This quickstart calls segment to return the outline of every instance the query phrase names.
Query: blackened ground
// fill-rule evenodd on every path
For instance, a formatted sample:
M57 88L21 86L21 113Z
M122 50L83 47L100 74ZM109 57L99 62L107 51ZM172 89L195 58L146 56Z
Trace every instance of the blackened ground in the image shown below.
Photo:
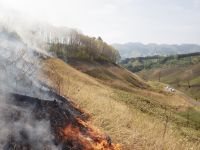
M51 93L54 95L55 99L54 101L42 100L35 98L27 96L12 93L5 97L10 97L7 101L8 104L23 108L30 108L31 114L34 118L34 119L39 121L42 120L48 120L50 121L51 131L52 135L54 135L54 139L53 143L60 146L62 150L73 149L84 149L84 145L83 145L77 141L64 140L61 133L64 128L69 125L71 125L75 128L79 128L79 130L84 133L88 130L81 124L77 121L77 117L84 121L87 120L88 116L74 106L74 104L64 98L60 96L55 93ZM27 135L25 131L20 131L19 136L20 134L20 141L15 139L15 135L9 135L7 143L4 149L7 150L32 150L30 142ZM7 116L8 119L9 117L9 121L13 122L20 119L21 115L21 112L16 111Z
M31 118L35 121L40 121L45 120L50 122L50 132L53 137L52 141L45 143L43 147L39 149L32 146L33 145L31 139L28 134L26 129L19 130L17 134L17 139L13 132L11 132L7 139L6 143L3 150L56 150L50 146L53 144L59 150L88 150L97 149L94 147L101 145L100 149L111 150L115 150L114 145L113 145L109 136L105 136L97 131L87 124L88 117L90 116L79 109L70 101L61 96L57 95L56 93L52 92L50 97L55 97L53 101L46 100L42 100L37 98L11 93L8 94L4 97L7 97L7 102L6 100L7 105L12 106L23 109L30 109ZM6 122L13 123L20 120L23 115L23 111L18 111L19 109L15 111L11 111L7 110L8 114L6 114Z

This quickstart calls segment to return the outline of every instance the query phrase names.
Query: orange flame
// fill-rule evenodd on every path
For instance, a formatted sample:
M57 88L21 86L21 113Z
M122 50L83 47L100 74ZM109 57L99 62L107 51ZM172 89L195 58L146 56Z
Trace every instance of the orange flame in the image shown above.
M118 144L112 144L111 139L107 136L103 134L99 133L101 132L97 130L99 129L93 129L95 128L88 124L90 123L85 122L78 118L77 119L77 120L80 125L80 127L73 127L72 124L69 124L63 131L63 135L64 139L76 142L84 146L84 150L121 150L121 146Z

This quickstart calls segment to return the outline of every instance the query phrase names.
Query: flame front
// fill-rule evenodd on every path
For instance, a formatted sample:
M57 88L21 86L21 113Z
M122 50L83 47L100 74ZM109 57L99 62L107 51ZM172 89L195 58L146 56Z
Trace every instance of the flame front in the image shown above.
M100 133L100 131L99 131L93 127L88 123L83 121L78 118L77 119L78 123L77 127L75 127L71 124L67 125L64 129L62 133L62 137L66 140L72 145L74 145L74 148L78 147L84 150L121 150L121 146L118 144L112 144L112 142L109 136L107 136L104 134Z

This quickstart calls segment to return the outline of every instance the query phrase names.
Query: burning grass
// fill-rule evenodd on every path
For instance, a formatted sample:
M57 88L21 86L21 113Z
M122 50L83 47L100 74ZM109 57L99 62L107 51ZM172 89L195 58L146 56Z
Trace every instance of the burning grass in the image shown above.
M19 136L16 135L17 131L11 132L7 138L7 142L4 147L5 150L10 149L16 150L20 150L24 149L29 150L39 149L44 150L53 150L57 149L62 150L69 150L67 149L76 150L121 150L120 145L116 145L112 143L110 137L102 133L87 122L89 116L82 111L75 107L73 103L54 93L55 101L49 101L21 95L17 94L13 94L9 95L9 99L6 103L14 108L19 108L16 110L26 110L26 109L30 110L30 118L36 122L40 122L44 120L50 122L50 126L52 138L53 139L42 143L42 141L33 141L31 137L30 131L25 128L28 124L26 119L21 123L22 127L19 131ZM24 111L15 111L13 108L13 111L9 110L6 118L9 123L15 124L22 118ZM51 141L54 146L54 149L50 143ZM39 148L35 145L41 145ZM9 129L12 131L13 129Z
M84 143L85 149L90 150L121 150L120 145L117 144L117 145L112 144L111 138L107 135L103 134L99 131L90 125L88 123L84 122L78 118L77 117L78 122L82 125L82 128L77 128L73 126L70 124L66 127L64 128L63 133L64 138L70 141L76 141L74 142ZM87 130L82 130L84 129L89 129Z

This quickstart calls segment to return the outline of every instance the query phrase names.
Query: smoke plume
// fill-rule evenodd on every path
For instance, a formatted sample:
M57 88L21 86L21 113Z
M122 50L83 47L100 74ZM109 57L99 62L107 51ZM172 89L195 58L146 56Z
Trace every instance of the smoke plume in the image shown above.
M11 143L24 142L24 144L31 143L31 145L27 145L27 150L29 146L30 148L36 150L50 149L55 150L59 148L53 143L53 138L50 129L50 125L49 121L44 119L40 120L35 119L32 114L33 108L29 106L25 108L16 105L10 102L11 96L10 98L9 93L17 93L23 95L28 95L28 96L51 100L53 98L47 94L49 90L48 88L41 85L39 81L37 81L37 75L39 74L41 65L41 57L48 57L50 56L45 49L48 48L47 42L46 42L50 35L54 35L50 31L54 29L50 25L46 26L42 24L36 23L32 21L20 18L16 15L12 16L10 12L5 11L0 13L0 81L0 149L11 149L7 143ZM21 147L16 147L19 149Z

